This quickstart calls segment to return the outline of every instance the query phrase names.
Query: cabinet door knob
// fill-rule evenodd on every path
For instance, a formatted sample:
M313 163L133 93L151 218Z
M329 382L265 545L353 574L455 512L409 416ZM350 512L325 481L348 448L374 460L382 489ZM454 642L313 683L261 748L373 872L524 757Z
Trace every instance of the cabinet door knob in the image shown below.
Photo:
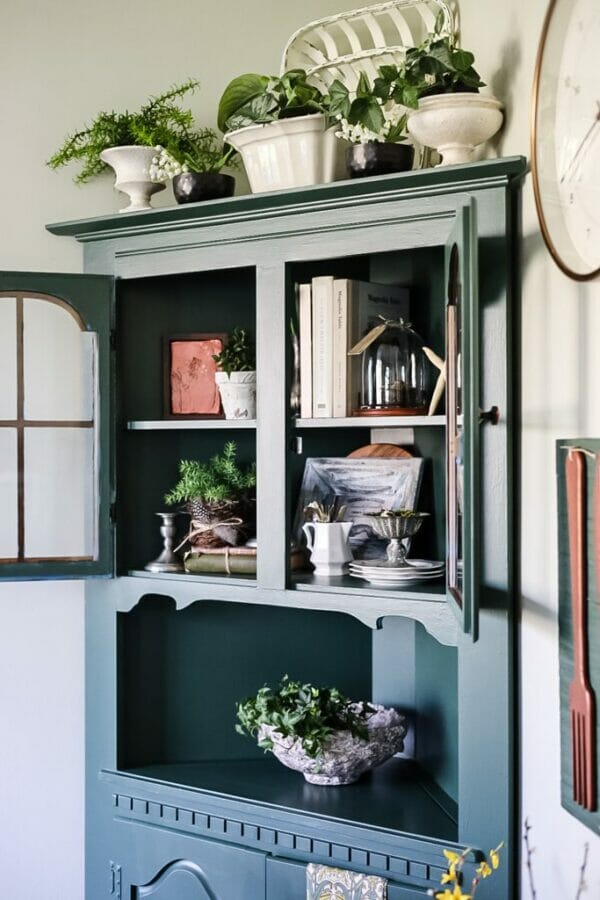
M480 409L479 414L479 424L488 424L497 425L499 421L500 417L500 412L498 407L494 405L489 410L485 411Z

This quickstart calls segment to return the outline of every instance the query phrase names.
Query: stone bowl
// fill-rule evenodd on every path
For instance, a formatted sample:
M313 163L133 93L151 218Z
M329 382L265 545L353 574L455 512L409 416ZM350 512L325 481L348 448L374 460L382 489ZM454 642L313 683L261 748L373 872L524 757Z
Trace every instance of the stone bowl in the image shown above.
M357 712L370 705L374 712L367 720L368 740L354 736L348 731L335 732L329 737L322 753L316 759L307 755L299 738L285 737L272 726L262 724L258 733L259 741L267 737L273 742L272 752L282 764L303 774L306 781L314 785L333 786L350 784L358 780L364 772L381 764L403 749L405 736L407 732L406 719L394 709L374 704L366 704L360 702L352 705Z

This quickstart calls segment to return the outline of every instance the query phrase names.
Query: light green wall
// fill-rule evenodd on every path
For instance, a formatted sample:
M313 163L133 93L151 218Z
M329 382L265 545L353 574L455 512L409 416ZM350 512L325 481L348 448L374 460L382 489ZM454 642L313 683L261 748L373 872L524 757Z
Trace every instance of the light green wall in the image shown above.
M193 108L207 123L213 122L216 102L224 83L243 70L278 70L281 50L290 32L313 18L341 10L352 4L327 0L232 3L138 0L91 2L81 0L5 2L0 22L0 170L2 174L0 268L78 271L82 262L77 245L45 234L43 223L110 212L119 208L109 175L81 189L72 184L70 171L51 173L42 163L70 132L102 108L134 107L165 86L193 74L203 81L203 91L193 99ZM555 480L553 470L553 442L556 437L600 434L600 377L596 363L596 336L600 331L600 286L576 286L554 267L540 239L529 180L525 190L525 264L523 298L523 488L521 500L523 527L523 810L534 827L536 879L540 898L573 897L584 840L590 840L589 895L600 896L600 841L559 808L558 674ZM0 591L0 631L5 637L8 653L0 653L0 715L6 724L0 748L0 767L7 782L0 833L3 893L12 900L81 900L82 846L82 666L81 589L79 585L34 584L20 589L4 585ZM529 154L528 139L530 97L535 52L547 0L461 1L463 45L475 51L481 73L507 107L507 125L491 152ZM53 645L45 639L50 625L58 637ZM156 202L170 202L166 192Z

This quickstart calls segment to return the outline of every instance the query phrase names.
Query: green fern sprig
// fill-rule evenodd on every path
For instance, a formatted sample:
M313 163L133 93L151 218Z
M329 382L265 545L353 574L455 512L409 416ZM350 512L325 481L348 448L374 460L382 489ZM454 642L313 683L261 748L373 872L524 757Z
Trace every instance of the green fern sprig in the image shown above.
M216 454L207 462L192 460L182 460L179 465L179 480L173 489L165 495L165 502L169 505L185 502L194 498L201 498L208 502L214 502L238 499L244 496L250 496L256 485L256 476L255 463L247 468L240 467L235 459L237 450L235 442L231 441L225 444L222 454Z

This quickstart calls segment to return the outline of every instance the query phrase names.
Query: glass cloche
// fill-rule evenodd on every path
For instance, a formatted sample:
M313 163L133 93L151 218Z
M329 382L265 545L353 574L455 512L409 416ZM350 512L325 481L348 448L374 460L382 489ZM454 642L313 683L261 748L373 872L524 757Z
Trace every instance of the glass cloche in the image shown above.
M423 341L406 321L399 319L386 321L380 332L366 347L362 354L362 369L360 407L354 411L354 415L417 415L427 413L431 393L430 366L423 349Z

